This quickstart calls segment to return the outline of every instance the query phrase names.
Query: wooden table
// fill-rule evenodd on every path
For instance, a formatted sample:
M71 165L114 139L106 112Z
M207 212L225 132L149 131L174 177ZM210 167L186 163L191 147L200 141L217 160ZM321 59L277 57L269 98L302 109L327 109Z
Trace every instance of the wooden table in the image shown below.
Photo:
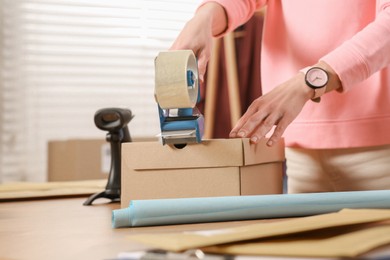
M111 210L120 208L119 203L108 203L103 199L92 206L82 206L86 198L68 198L66 199L54 199L8 202L0 203L0 259L17 259L40 260L49 259L53 260L64 259L70 260L83 259L113 259L121 252L147 249L143 245L134 243L126 239L129 234L151 232L158 232L211 229L252 223L258 221L244 221L170 226L112 229L111 224Z
M68 198L66 199L54 199L8 202L0 203L0 260L6 260L43 260L48 259L52 260L105 259L112 259L118 256L118 253L146 249L144 245L134 243L126 239L128 235L136 233L178 231L190 231L232 227L246 224L259 222L264 220L211 223L170 226L148 227L113 229L111 225L111 210L120 208L119 203L108 203L103 199L92 206L82 206L86 198ZM389 253L389 247L385 250Z

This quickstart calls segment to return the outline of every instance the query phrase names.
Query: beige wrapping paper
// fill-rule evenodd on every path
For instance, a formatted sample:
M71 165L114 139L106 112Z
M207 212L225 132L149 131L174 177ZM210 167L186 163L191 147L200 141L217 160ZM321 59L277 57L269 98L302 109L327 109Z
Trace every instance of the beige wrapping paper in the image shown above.
M155 61L155 96L156 100L162 109L191 108L195 107L198 96L198 77L197 62L194 53L190 50L178 50L172 51L160 52ZM194 76L193 79L195 83L189 87L187 83L187 71L192 71Z
M202 248L205 252L216 253L260 255L288 256L323 257L352 257L360 255L373 249L390 243L390 209L344 209L336 213L331 213L313 216L288 219L275 222L268 222L221 229L188 232L152 233L128 236L130 240L142 243L156 248L174 251L182 251L194 248Z
M101 180L91 180L75 181L57 182L35 183L21 182L0 184L0 201L9 201L16 200L48 198L58 197L79 196L84 196L93 194L102 190L105 186L107 181L103 179Z
M263 239L224 245L219 245L203 249L206 252L223 254L242 255L261 255L295 257L311 257L330 258L349 257L354 258L378 247L390 244L390 223L379 223L371 225L363 225L342 227L297 234L289 236L283 236L279 238Z

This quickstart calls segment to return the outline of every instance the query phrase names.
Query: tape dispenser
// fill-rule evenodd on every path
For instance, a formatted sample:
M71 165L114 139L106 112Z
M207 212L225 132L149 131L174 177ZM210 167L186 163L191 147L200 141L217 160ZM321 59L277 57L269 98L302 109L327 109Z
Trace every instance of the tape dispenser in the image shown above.
M195 105L200 101L200 91L198 77L198 69L196 57L191 50L175 50L171 51L160 52L155 60L155 97L158 107L161 131L161 138L162 144L184 145L188 143L200 143L204 132L204 118Z

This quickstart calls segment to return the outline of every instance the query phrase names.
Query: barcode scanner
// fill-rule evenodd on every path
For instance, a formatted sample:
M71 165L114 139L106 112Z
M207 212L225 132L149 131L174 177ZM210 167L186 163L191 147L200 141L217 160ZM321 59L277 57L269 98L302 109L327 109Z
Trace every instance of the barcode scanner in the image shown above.
M105 191L91 195L84 203L83 205L92 205L93 201L99 198L106 198L112 201L120 201L121 179L121 144L125 142L131 142L131 136L127 125L131 120L134 117L129 109L117 108L105 108L97 111L94 116L94 120L96 127L104 131L109 131L106 135L106 141L110 142L111 152L111 163L109 175Z

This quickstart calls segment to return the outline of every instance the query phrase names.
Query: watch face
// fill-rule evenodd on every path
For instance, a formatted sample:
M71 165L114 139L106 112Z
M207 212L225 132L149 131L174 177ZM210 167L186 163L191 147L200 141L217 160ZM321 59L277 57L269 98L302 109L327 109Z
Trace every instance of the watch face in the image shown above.
M306 81L309 86L315 88L320 88L325 86L328 82L328 76L327 72L320 68L318 68L314 67L307 71L306 76Z

